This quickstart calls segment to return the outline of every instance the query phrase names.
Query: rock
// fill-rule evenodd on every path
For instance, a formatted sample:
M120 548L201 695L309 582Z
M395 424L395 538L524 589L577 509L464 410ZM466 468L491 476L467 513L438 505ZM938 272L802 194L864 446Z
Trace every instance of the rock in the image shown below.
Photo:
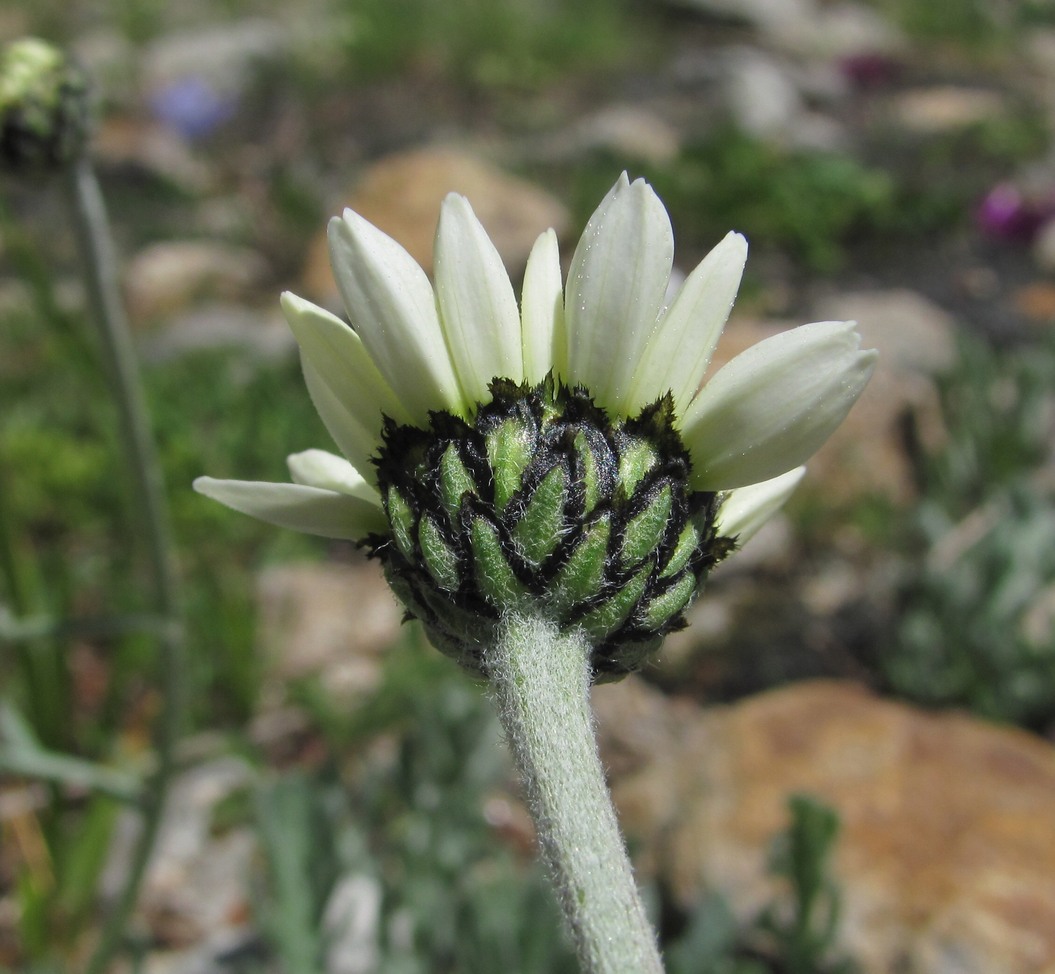
M144 359L155 363L172 360L197 351L222 348L238 349L255 361L280 360L296 352L296 342L280 309L274 305L267 310L252 309L239 304L212 303L175 315L166 321L164 327L151 332L140 343Z
M744 47L725 52L727 67L725 78L725 92L728 109L735 124L749 135L761 138L770 138L786 134L806 108L788 68L776 59L756 48Z
M1036 281L1017 289L1012 296L1012 301L1016 310L1032 324L1037 325L1050 325L1055 322L1055 283L1047 281Z
M825 5L815 17L791 19L772 40L782 48L803 56L836 60L865 55L891 57L904 52L906 45L905 37L876 8L853 2L839 2Z
M243 935L250 919L249 878L256 851L256 841L250 826L240 826L218 835L213 832L215 808L225 799L253 781L249 764L231 756L202 763L179 775L173 782L138 907L151 931L153 939L173 951L185 949L212 954ZM115 896L122 885L131 846L138 831L138 819L130 812L120 818L113 846L100 884L106 896Z
M266 569L258 578L256 588L262 649L276 692L287 682L312 676L320 679L330 693L346 702L362 698L378 686L382 655L398 636L402 612L376 564L365 562L354 566L308 563L280 565Z
M601 149L611 151L625 157L655 164L669 163L676 158L680 150L681 138L677 130L655 112L631 105L616 105L609 106L578 122L575 133L567 140L577 154Z
M953 320L947 312L920 294L906 289L847 292L827 297L813 304L812 315L817 320L856 320L863 339L863 346L878 348L889 369L900 374L919 374L930 376L949 368L955 361L956 351Z
M475 157L453 148L431 147L382 158L366 171L345 204L401 243L426 271L431 271L433 243L441 201L450 191L466 194L514 280L522 273L528 254L538 235L551 226L563 234L571 220L567 210L557 199L532 184L512 176ZM311 247L302 284L308 295L332 308L340 305L330 269L325 233L320 233Z
M323 928L327 936L326 974L372 974L377 970L379 959L379 939L383 890L375 877L351 874L342 877L335 885L326 906L323 921Z
M810 316L817 320L857 320L861 332L863 347L879 349L880 356L871 381L845 421L810 462L810 475L836 503L867 494L881 494L898 503L908 502L916 490L909 461L904 449L900 424L906 412L911 411L925 445L934 446L942 441L942 424L933 378L952 366L956 355L953 320L945 311L915 292L897 289L887 291L857 292L828 297L815 305Z
M1051 273L1055 272L1055 218L1048 218L1037 230L1033 243L1033 258L1039 268L1044 271Z
M280 23L262 18L244 18L199 29L166 33L147 47L143 55L142 72L146 89L151 90L189 78L205 80L218 91L234 92L243 87L254 69L282 54L288 46L288 33Z
M1026 55L1029 65L1049 82L1055 79L1055 28L1049 27L1035 27L1028 32L1023 41L1022 49ZM1044 90L1047 85L1037 87L1037 94L1042 95L1047 94Z
M639 868L658 871L682 905L689 907L706 888L721 891L741 922L748 923L780 891L765 869L770 842L787 824L786 800L791 794L807 792L837 809L843 824L833 868L842 891L842 918L837 937L840 949L859 961L865 974L1027 974L1055 970L1055 836L1049 826L1055 814L1055 748L1037 737L954 713L934 714L876 697L854 684L822 681L795 685L707 712L686 701L669 701L642 683L631 679L595 691L602 755L610 770L615 799L631 842L640 849Z
M804 70L789 61L751 47L734 47L722 52L722 85L728 112L736 126L753 137L780 142L796 148L830 151L843 147L846 136L841 124L827 114L807 109L807 100L838 100L845 88L835 71Z
M1055 582L1051 582L1040 591L1022 616L1020 631L1021 637L1032 650L1039 654L1047 653L1055 642Z
M892 110L898 124L910 131L925 135L941 134L1000 118L1006 110L1005 100L999 93L991 90L951 85L941 85L927 88L910 90L900 94L892 101Z
M142 324L169 316L205 299L225 298L230 299L251 297L266 273L266 263L258 253L247 248L206 240L178 240L154 243L135 254L127 263L124 274L125 289L130 315L135 323Z

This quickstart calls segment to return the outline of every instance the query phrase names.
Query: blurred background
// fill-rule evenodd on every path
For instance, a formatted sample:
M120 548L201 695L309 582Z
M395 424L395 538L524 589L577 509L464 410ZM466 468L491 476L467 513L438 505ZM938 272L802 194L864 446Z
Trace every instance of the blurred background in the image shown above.
M111 969L162 974L570 973L574 969L485 691L428 646L358 550L260 525L191 492L196 475L284 481L287 453L331 444L309 401L277 298L285 288L340 311L323 241L326 219L348 204L402 242L428 270L438 202L451 189L468 194L517 283L536 234L554 225L568 257L587 217L622 169L650 180L670 210L684 274L731 228L747 234L752 255L719 361L774 332L807 321L854 318L882 358L873 382L781 516L713 576L690 619L645 673L595 693L602 753L672 974L1055 971L1055 173L1055 5L1045 0L741 0L221 0L39 0L0 8L0 41L33 33L70 51L93 79L95 164L111 211L121 272L171 509L187 624L178 764L140 897ZM97 946L101 919L121 894L140 822L129 796L156 765L151 730L167 705L155 634L129 623L148 610L143 557L116 421L80 279L68 205L52 180L0 173L0 969L39 973L81 970Z

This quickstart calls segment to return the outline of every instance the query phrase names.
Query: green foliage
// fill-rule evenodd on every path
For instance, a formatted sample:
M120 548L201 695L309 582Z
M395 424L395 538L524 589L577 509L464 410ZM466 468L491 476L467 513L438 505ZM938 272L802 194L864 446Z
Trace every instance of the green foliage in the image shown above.
M727 127L686 148L671 164L644 167L643 175L650 180L671 213L676 214L679 240L694 246L711 246L731 228L744 233L754 246L783 250L816 271L831 271L840 265L845 243L883 227L895 200L895 184L889 173L863 165L844 155L784 149ZM579 172L575 192L583 221L623 164L618 160L598 159Z
M875 0L906 32L910 37L934 50L951 50L974 58L994 54L1014 56L1024 28L1055 23L1055 8L1049 0L1019 0L1015 2L999 3L988 0L946 0L940 3L920 3L913 0Z
M751 950L741 942L740 928L725 899L719 893L709 893L703 897L692 916L684 933L671 945L664 949L664 958L669 974L771 974L771 969L760 958L748 956Z
M26 820L39 836L36 858L2 863L28 974L66 972L98 919L97 889L125 781L109 766L143 735L152 706L153 647L134 622L142 610L141 551L127 530L129 499L109 401L88 329L54 294L52 261L69 255L50 223L46 256L0 213L4 262L29 294L6 290L0 329L0 684L33 733L2 770L43 780L47 803ZM380 890L379 974L512 971L534 974L575 970L550 893L530 853L500 838L481 810L507 782L494 723L482 695L432 649L405 648L388 659L383 688L362 707L342 711L317 684L294 688L329 748L323 770L278 776L251 800L266 878L257 913L273 971L316 974L334 938L325 916L342 876L360 875ZM866 541L891 551L908 538L896 633L875 660L894 691L927 704L962 706L1039 729L1055 720L1055 525L1051 486L1032 472L1051 458L1055 348L1049 342L1026 353L971 345L940 390L950 438L940 450L917 457L923 504L911 518L872 502L853 511ZM1043 115L1024 104L964 130L925 137L889 130L864 135L861 157L782 149L724 128L646 172L672 210L681 244L708 247L732 226L749 234L753 247L784 252L810 271L841 268L850 249L944 240L964 224L980 191L1044 151L1051 137ZM192 730L236 727L257 709L262 664L255 654L253 566L291 556L318 556L320 543L239 517L195 495L188 486L197 474L285 480L283 457L292 450L329 444L294 363L247 362L241 352L214 352L152 365L146 377L187 587ZM331 0L331 32L346 83L420 76L444 80L459 108L474 108L481 90L537 89L637 57L642 33L625 0L497 0ZM672 974L834 974L849 968L831 952L839 899L826 869L836 831L831 813L801 798L773 868L791 891L745 931L719 896L708 898L667 953ZM268 161L264 136L250 156L214 160L222 184L208 202L157 174L122 168L111 197L125 246L209 229L205 205L227 195L245 168L262 205L239 232L289 278L321 218L325 165ZM914 36L950 49L1007 51L1022 24L1053 23L1052 5L1043 0L1001 6L978 0L883 0ZM334 85L334 62L321 57L318 76L274 76L247 96L247 118L270 126L272 105L306 102L304 85L315 80L325 110L305 113L311 159L348 156L344 111L371 91ZM120 0L109 7L44 0L27 13L42 35L73 40L85 29L143 43L198 15L155 0ZM576 173L574 190L585 218L626 160L594 159ZM74 649L100 668L105 690L97 699L85 691ZM367 156L392 136L361 132ZM241 2L223 0L223 16L244 16ZM260 0L252 11L271 17L276 6Z
M884 125L871 133L867 153L876 165L883 166L897 180L897 189L891 209L877 226L878 238L917 244L921 234L945 234L967 227L978 200L1017 167L1042 155L1050 139L1049 124L1035 106L1009 99L1007 107L1000 114L954 130L924 135L909 133L896 126Z
M975 50L992 45L1005 35L1010 23L1006 16L1001 16L1001 6L986 0L945 0L941 3L919 3L912 0L889 0L884 5L891 11L910 35L921 41L936 42L946 45L957 44Z
M809 795L792 795L787 803L792 818L787 831L774 839L770 862L771 873L786 882L790 896L773 902L746 929L741 929L722 897L715 892L704 897L681 937L664 952L670 974L854 974L859 968L850 960L837 956L835 941L839 921L840 893L828 870L839 827L838 817L832 809Z
M758 921L759 930L772 939L782 970L790 974L852 974L857 968L850 960L832 957L840 913L840 893L829 874L830 858L839 831L839 822L835 811L808 795L799 794L791 797L788 802L792 820L786 835L779 837L772 850L771 867L773 873L787 881L792 891L792 908L789 917L775 905L766 910Z
M60 314L31 254L20 254L36 296L35 314L9 313L0 328L0 468L4 481L0 496L0 672L10 704L27 718L33 739L15 748L5 725L0 746L4 771L58 782L33 820L40 833L40 860L17 863L14 879L24 963L65 965L97 918L97 886L108 850L115 802L100 796L116 779L104 769L130 731L140 735L144 700L150 708L149 680L155 663L154 641L144 635L140 548L131 537L124 463L113 434L115 411L85 350L82 321ZM213 725L250 712L256 703L259 662L254 654L249 565L267 549L310 550L236 518L228 518L189 490L191 478L207 468L218 470L233 462L278 479L283 455L310 438L325 444L325 434L307 399L295 363L245 372L237 356L225 352L147 373L163 455L173 492L176 532L188 555L187 615L191 646L193 720ZM85 695L76 677L74 646L105 674L101 693ZM251 425L234 428L229 421L238 415ZM255 405L242 409L244 395Z
M339 4L333 12L344 42L349 69L357 78L370 79L416 70L437 71L455 81L486 87L535 87L568 72L594 71L626 56L634 41L623 0L587 0L570 6L551 0L454 0L439 5L428 0L364 0L353 5Z
M594 156L574 173L572 193L580 220L584 222L619 170L629 168L650 180L676 220L679 243L710 248L731 228L746 234L753 248L781 252L814 273L830 273L842 269L851 253L870 253L907 244L918 248L921 235L950 233L967 225L977 199L1014 166L1041 155L1050 140L1049 123L1032 104L1010 101L1007 112L964 128L923 137L883 123L864 131L861 159L845 154L783 147L724 125L688 147L667 164L648 164L607 156Z
M61 965L70 955L82 934L94 925L97 883L108 853L118 806L109 798L93 797L80 810L64 809L62 813L46 816L37 837L40 841L39 854L18 873L14 886L14 899L18 906L18 933L25 956L40 965Z
M243 568L217 572L216 564L248 565L272 552L308 553L319 548L301 537L277 535L247 519L235 518L191 492L190 481L204 470L284 480L283 458L295 449L314 444L326 446L328 438L305 395L295 363L245 372L236 355L215 352L146 373L167 480L171 487L174 531L183 551L187 582L188 621L192 645L216 647L207 653L193 652L203 690L219 708L235 714L248 712L255 698L250 579ZM82 396L67 395L71 380L61 367L62 349L40 356L35 385L23 391L6 385L0 394L6 413L0 432L0 454L5 468L20 472L4 501L17 546L37 564L27 572L31 578L48 578L47 595L36 608L57 615L111 615L135 609L136 552L125 543L126 496L121 477L122 463L106 427L113 421L109 404L86 388ZM133 651L127 665L143 665ZM70 709L59 703L64 725ZM61 597L68 590L75 605Z
M916 555L908 561L901 593L898 633L893 646L878 654L878 663L894 691L930 705L962 705L991 717L1042 728L1055 719L1055 618L1050 602L1055 585L1055 519L1051 485L1036 473L1042 462L1050 462L1055 388L1055 345L1050 340L1038 347L1000 352L976 342L965 343L960 364L944 381L939 392L949 439L938 451L919 454L916 465L923 497L914 518Z
M380 891L380 913L374 934L378 974L488 974L498 969L530 974L571 974L577 968L569 946L559 936L561 917L539 867L521 860L487 822L484 812L487 801L503 784L508 773L490 704L462 672L426 645L398 646L387 659L383 684L360 713L341 714L319 689L302 688L301 699L312 704L317 719L328 729L333 755L327 770L315 776L290 776L268 790L256 807L268 855L268 882L259 915L281 970L297 974L313 973L333 935L322 919L336 879L332 863ZM373 760L348 788L340 786L334 771L344 754L354 753L396 732L395 750L387 761Z
M372 935L379 974L484 974L497 970L531 974L571 974L577 969L570 946L559 934L562 919L538 864L517 854L487 823L483 808L508 782L509 773L491 705L463 672L421 641L416 627L407 643L393 649L386 659L382 684L360 709L341 711L318 685L304 683L294 691L327 735L331 757L316 775L290 774L264 790L255 805L268 865L268 879L258 910L264 933L284 973L314 974L333 936L323 918L338 875L357 877L380 890L380 912ZM741 926L717 892L704 898L679 937L663 947L670 974L852 974L857 968L835 955L834 942L839 916L839 892L828 871L839 827L834 811L806 795L789 799L790 827L774 841L770 871L788 887L751 925ZM337 770L348 755L374 754L349 785L341 785ZM387 760L379 760L371 741L396 740Z
M324 790L314 787L306 775L290 774L259 790L254 806L256 823L267 866L271 894L259 909L259 920L280 962L280 969L291 974L324 974L326 939L322 928L326 905L339 876L338 836Z

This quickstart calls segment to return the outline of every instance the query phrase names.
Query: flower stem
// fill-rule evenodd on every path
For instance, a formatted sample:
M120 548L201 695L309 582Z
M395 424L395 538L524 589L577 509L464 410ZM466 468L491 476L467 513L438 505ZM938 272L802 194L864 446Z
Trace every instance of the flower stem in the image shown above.
M144 792L141 829L121 891L102 930L96 950L87 967L88 974L102 974L117 951L136 900L159 829L167 791L174 769L175 747L182 721L184 680L183 643L177 575L172 552L165 495L130 333L117 284L117 266L103 197L90 158L81 155L67 169L68 195L103 355L118 410L122 443L133 479L140 522L150 564L155 612L166 622L159 635L162 674L163 708L155 728L156 771Z
M551 870L584 974L661 974L663 969L655 939L637 890L599 760L589 704L589 644L583 633L559 631L554 625L536 617L512 615L504 619L500 639L484 660L499 704L501 718L524 783L544 853Z

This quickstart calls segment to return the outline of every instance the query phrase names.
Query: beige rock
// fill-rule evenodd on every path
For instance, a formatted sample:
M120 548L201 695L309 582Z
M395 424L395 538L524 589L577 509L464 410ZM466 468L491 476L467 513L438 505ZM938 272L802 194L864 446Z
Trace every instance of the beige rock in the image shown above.
M1032 252L1034 260L1040 269L1048 273L1055 272L1055 220L1049 219L1041 226L1033 243Z
M248 307L240 303L220 303L208 302L166 318L165 328L156 329L139 344L143 357L152 362L166 361L202 350L223 348L240 350L249 359L258 361L279 360L295 354L296 342L277 303L263 309Z
M613 790L627 833L643 851L640 866L663 873L681 902L691 904L705 887L721 890L741 920L753 918L778 890L765 870L769 843L787 824L786 798L797 791L811 793L838 810L843 824L834 867L844 895L840 947L860 961L866 974L1038 974L1055 968L1055 748L1037 737L954 713L934 714L875 697L853 683L804 682L730 706L704 711L685 701L670 703L638 681L599 688L594 696L604 757L612 772Z
M838 59L863 54L898 55L905 51L907 43L901 31L873 7L862 3L838 1L824 5L816 17L796 20L774 38L775 43L798 54L816 58Z
M566 230L570 218L567 209L556 198L528 182L512 176L474 156L453 148L431 147L385 157L365 172L345 204L400 242L426 271L431 271L433 243L441 202L450 191L466 195L514 279L522 272L533 243L539 234L552 226L560 234ZM305 291L312 298L334 308L340 305L329 264L325 232L312 243L302 280Z
M247 927L251 915L249 879L257 847L252 829L242 824L214 835L214 815L220 803L242 790L253 786L254 772L242 758L222 756L200 763L180 773L172 782L141 895L138 909L154 940L170 949L190 948L196 945L227 943ZM139 827L135 812L129 808L120 816L100 885L106 897L115 897L122 888Z
M944 133L999 118L1005 110L1005 101L999 93L986 89L977 89L951 85L943 85L912 90L900 94L893 103L894 114L899 123L909 130L927 135Z
M318 676L332 694L346 701L364 696L378 685L383 652L397 639L402 611L387 586L378 565L366 562L356 565L303 563L281 565L266 569L257 580L259 630L263 653L276 689L289 680Z
M1055 322L1055 284L1048 281L1036 281L1017 289L1011 296L1014 307L1030 324L1038 326L1049 326Z
M250 297L265 275L266 264L262 256L250 249L206 240L178 240L154 243L135 254L127 263L124 275L125 291L131 317L138 324L155 321L209 299L237 299Z
M577 124L576 138L572 140L580 152L599 149L607 149L627 157L657 164L669 163L677 157L681 146L681 138L675 127L661 117L657 111L644 109L631 105L616 104L605 107Z

